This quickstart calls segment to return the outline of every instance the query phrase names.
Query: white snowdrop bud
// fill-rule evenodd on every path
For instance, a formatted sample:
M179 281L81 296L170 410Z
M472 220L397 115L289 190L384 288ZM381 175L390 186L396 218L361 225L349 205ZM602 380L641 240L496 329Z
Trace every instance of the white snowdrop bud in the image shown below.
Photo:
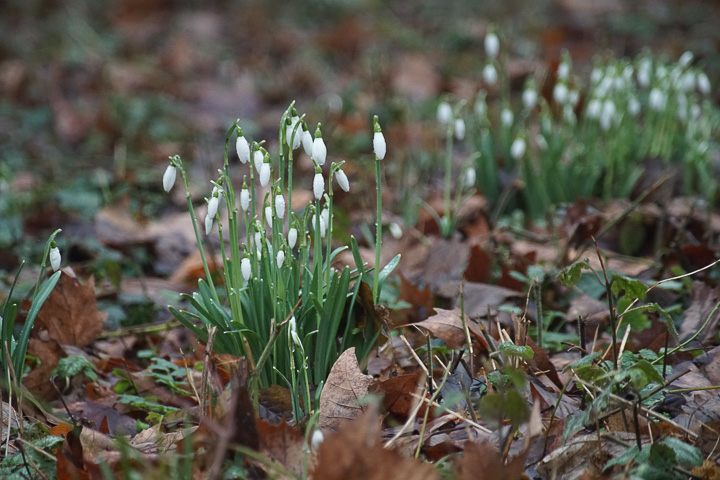
M609 94L611 89L613 85L613 81L611 77L604 77L600 82L596 90L595 95L600 98L603 98Z
M322 196L324 192L324 179L320 170L320 166L316 167L316 172L313 181L313 191L315 198L319 200Z
M292 151L296 149L300 146L301 142L302 134L302 130L299 126L297 130L295 129L300 120L296 113L293 113L290 123L286 129L286 141L288 145L292 147Z
M563 61L558 65L557 74L558 79L562 80L566 80L568 78L570 71L570 67L569 63Z
M697 87L700 92L705 95L709 94L711 90L711 85L708 76L703 72L698 73L696 80L697 82Z
M270 204L267 204L264 208L264 215L267 223L269 227L272 227L272 212L273 214L272 208Z
M465 170L465 174L464 181L465 186L470 187L474 186L476 179L476 172L474 168L470 167Z
M321 213L321 219L326 227L329 226L330 222L329 213L329 209L327 205L326 204Z
M283 266L285 259L285 253L283 250L279 250L276 257L276 262L277 266L279 269Z
M256 249L259 253L262 249L262 235L260 231L256 231L254 234L254 241L256 248ZM261 228L260 224L257 228Z
M592 70L590 78L591 79L591 83L592 85L596 85L600 82L603 77L603 71L597 67Z
M488 57L493 59L497 57L499 53L499 41L498 36L493 32L489 32L485 37L484 41L484 45L485 51Z
M692 71L686 71L680 78L678 82L678 89L685 92L689 92L695 88L696 82L696 74Z
M163 178L163 188L166 192L170 192L173 187L176 180L177 172L177 168L172 164L167 167L164 173Z
M312 156L313 139L312 135L307 128L303 122L302 141L303 149L308 156Z
M681 56L678 61L678 64L683 68L689 66L692 61L694 56L692 52L688 51L685 51Z
M549 146L546 139L545 138L542 134L538 134L536 137L536 142L540 150L546 151L549 147Z
M640 112L641 106L639 101L635 97L631 97L628 101L628 111L633 117L637 116Z
M533 110L537 103L538 93L532 88L526 88L522 94L522 100L524 107L528 110Z
M304 350L301 342L297 332L296 320L294 316L292 316L289 322L289 330L290 336L293 342L300 350Z
M246 282L250 279L251 275L251 265L250 260L246 255L241 261L241 273L244 280Z
M657 88L653 88L650 92L649 97L649 105L651 109L658 111L663 110L665 107L666 99L665 95L661 90Z
M553 98L556 103L561 104L565 104L568 99L569 90L567 86L563 83L557 83L554 88L553 93Z
M219 205L219 196L213 195L208 202L207 215L208 216L212 218L214 218L217 213Z
M511 127L513 123L514 119L514 115L512 111L508 108L504 108L501 112L501 122L503 126L507 127Z
M620 76L615 76L613 80L613 86L615 90L619 92L623 90L625 88L625 84L624 79Z
M327 153L327 149L325 144L322 138L321 128L321 124L319 123L316 130L312 148L312 153L311 157L315 160L317 164L321 166L325 164Z
M316 218L319 223L320 233L320 237L324 237L326 232L326 226L325 222L322 217L322 215L318 215L317 219L315 214L314 213L311 217L311 223L313 227L313 229L317 232L318 225L316 222Z
M568 98L568 102L571 106L575 107L579 101L579 92L576 90L571 90L569 93Z
M279 219L283 219L284 217L286 206L285 200L283 196L282 195L278 193L275 197L275 211L276 215Z
M693 104L690 108L690 115L693 120L697 120L700 116L701 114L701 109L700 105L697 104Z
M243 184L243 186L240 195L240 204L243 211L247 212L250 204L250 197L249 190L246 184Z
M319 428L314 430L311 439L311 445L313 450L317 450L322 442L324 441L324 436L321 430Z
M516 160L520 159L524 156L526 149L526 141L521 137L517 137L513 142L511 146L510 153L512 157Z
M439 103L437 110L437 121L441 124L447 124L451 121L453 117L453 113L452 108L448 102L443 101Z
M253 152L253 160L256 171L259 173L263 164L264 158L264 154L260 148L259 148Z
M266 155L260 170L259 174L259 179L261 186L265 187L269 182L271 174L271 169L269 160L269 156Z
M350 188L348 177L342 169L338 169L335 173L335 177L338 183L338 184L345 192L349 192Z
M600 117L600 124L602 129L606 131L611 127L614 121L615 117L616 109L615 105L612 100L606 99L603 104L602 111Z
M454 132L456 139L460 141L463 140L465 135L466 129L465 123L463 119L460 118L455 120L454 131Z
M61 254L58 247L54 241L51 241L51 247L49 253L49 257L50 265L53 271L57 271L60 267L61 263Z
M679 121L686 121L688 116L688 103L686 95L680 92L677 96L678 111L677 112Z
M592 98L588 103L586 110L586 114L588 118L597 119L599 118L602 110L602 106L601 101L596 98Z
M209 235L212 230L212 229L214 222L214 217L209 215L206 215L205 220L205 231L206 235Z
M244 164L248 162L250 158L250 148L249 144L247 140L243 135L242 130L238 126L237 130L236 151L239 159L242 164Z
M402 237L403 233L402 229L399 224L395 223L396 222L391 222L389 225L389 231L392 236L396 239L400 239Z
M482 75L485 82L489 85L495 85L497 81L497 72L493 64L487 64L483 69Z
M376 158L380 160L383 160L386 154L386 143L380 126L378 120L377 114L374 118L374 127L373 148Z
M298 233L297 229L295 227L291 227L288 232L288 245L292 250L295 246L297 241Z

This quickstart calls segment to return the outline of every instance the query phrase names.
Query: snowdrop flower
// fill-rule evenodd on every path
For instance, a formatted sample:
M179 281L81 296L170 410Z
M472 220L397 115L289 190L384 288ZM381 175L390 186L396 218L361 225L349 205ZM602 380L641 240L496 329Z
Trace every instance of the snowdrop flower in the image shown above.
M678 61L678 64L683 68L688 66L692 62L693 58L694 57L692 52L688 51L685 51L681 56Z
M276 262L278 269L282 268L283 263L284 265L285 257L285 253L283 250L279 250L276 257Z
M249 281L249 280L251 276L251 268L250 259L246 256L245 255L241 261L241 273L243 278L245 282Z
M465 135L466 129L465 123L463 119L460 118L455 120L454 131L456 139L460 141L463 140Z
M641 87L646 88L648 87L650 83L651 69L652 67L650 59L644 58L641 62L638 68L637 73L637 77L638 83Z
M507 127L511 127L513 123L514 119L514 115L512 111L508 108L504 108L501 112L501 122L503 126Z
M488 57L493 59L497 57L499 52L499 40L497 36L493 31L485 35L484 44L485 51Z
M315 132L314 139L312 149L312 153L311 157L315 160L317 164L321 166L325 164L327 153L327 149L325 144L322 138L321 128L321 124L319 122Z
M524 106L527 110L531 110L535 108L537 101L538 95L536 90L533 87L529 86L522 92L522 101Z
M586 109L586 114L588 118L597 119L599 118L602 110L602 106L601 101L596 98L592 98L589 102Z
M568 104L574 107L578 104L579 100L579 92L576 90L571 90L569 93L568 98Z
M212 230L212 229L214 222L214 217L210 216L211 215L206 215L205 220L205 231L206 235L209 235Z
M678 119L681 121L686 121L688 116L688 104L686 95L682 93L678 93L677 97L678 111Z
M649 97L649 105L651 109L658 111L663 110L665 107L666 99L665 95L661 90L657 88L653 88L650 92Z
M378 116L376 114L374 117L374 128L373 147L375 155L378 160L383 160L386 154L386 143L378 120Z
M254 232L254 241L257 251L260 252L262 251L262 235L260 231L259 230ZM259 229L262 227L261 224L257 223L255 227Z
M453 117L453 113L452 108L448 102L443 101L438 105L437 112L437 119L440 124L447 124L451 121Z
M545 138L542 134L538 134L536 137L536 142L539 148L539 149L544 151L548 149L550 147L549 146L546 139Z
M683 92L688 92L694 89L696 84L696 77L695 73L691 71L687 71L682 75L678 81L678 90L685 91Z
M517 137L513 142L511 146L510 153L512 157L516 160L520 159L524 156L526 149L526 141L521 137Z
M302 351L304 351L303 346L298 335L295 316L292 316L289 322L289 333L292 340L295 345Z
M240 204L243 211L247 213L250 203L250 197L249 190L247 184L244 179L242 189L240 195Z
M348 177L342 169L338 169L335 173L335 177L338 183L342 190L346 191L344 192L349 192L350 188Z
M591 78L591 83L592 85L596 85L600 82L603 77L603 73L601 69L597 68L594 68L591 73L590 80Z
M711 92L711 85L708 76L704 72L700 72L697 76L696 80L698 89L702 94L707 95Z
M288 146L294 150L300 147L302 136L302 129L297 125L300 121L296 111L293 107L292 118L287 120L289 121L286 128L286 141ZM296 126L298 127L296 131Z
M557 83L554 88L553 93L553 98L557 104L564 104L568 100L568 96L569 92L568 87L563 83Z
M484 81L489 85L495 85L497 81L497 72L493 64L487 64L484 68L482 74Z
M316 166L314 179L313 180L313 192L316 199L318 200L322 197L324 190L324 179L322 175L320 167Z
M61 262L61 254L55 242L56 241L51 241L51 247L49 253L49 257L50 265L54 272L60 268Z
M476 115L481 119L485 119L487 112L487 107L485 95L484 93L480 93L476 99L474 106L474 110Z
M628 110L631 115L635 117L636 116L640 113L641 106L639 102L636 97L631 97L628 101Z
M623 70L622 73L623 78L628 84L632 78L634 71L634 69L632 65L626 65Z
M690 115L693 120L697 120L700 116L701 114L701 109L700 105L697 104L693 104L690 108Z
M215 187L208 203L207 216L214 218L217 213L219 205L219 197L220 193Z
M268 154L265 154L263 162L261 168L259 172L259 180L262 187L265 187L269 182L271 174L270 159Z
M249 144L247 140L243 135L242 129L238 125L237 129L236 152L241 163L244 164L248 162L250 158L250 148Z
M322 429L317 428L313 432L311 439L311 445L313 450L317 450L322 442L324 441L324 436L321 430Z
M170 192L173 187L176 180L177 172L177 168L172 164L170 164L165 171L163 177L163 188L166 192Z
M271 205L267 203L264 208L264 213L265 219L269 227L272 227L272 213L273 213Z
M295 246L297 241L298 233L297 228L293 226L289 229L288 234L288 245L292 250Z
M321 218L322 222L326 227L329 226L330 222L329 208L327 204L326 204L323 209L321 213Z
M569 59L565 56L558 66L557 72L557 76L559 80L565 80L569 77L570 69Z
M403 233L402 228L397 223L393 222L391 222L388 228L390 233L395 239L399 239L402 237Z
M602 129L606 131L608 130L614 121L615 117L616 109L615 105L612 100L608 99L603 103L602 111L600 117L600 124Z
M286 207L286 203L284 198L278 188L275 198L275 211L276 215L279 219L283 219L284 217Z
M261 147L258 146L256 150L253 153L253 160L256 171L259 173L261 169L264 159L264 154Z
M563 108L563 117L565 121L571 124L575 124L577 119L576 118L574 109L571 104L566 104Z
M312 156L313 138L312 134L309 131L304 121L302 124L302 137L301 142L302 140L303 149L308 156Z
M470 167L465 170L464 182L465 186L470 187L474 186L476 179L476 172L474 168Z
M323 238L325 237L326 229L327 227L322 215L322 214L317 217L317 218L319 222L320 233L320 237ZM311 224L313 225L313 229L317 232L318 225L316 223L316 216L314 213L311 217Z

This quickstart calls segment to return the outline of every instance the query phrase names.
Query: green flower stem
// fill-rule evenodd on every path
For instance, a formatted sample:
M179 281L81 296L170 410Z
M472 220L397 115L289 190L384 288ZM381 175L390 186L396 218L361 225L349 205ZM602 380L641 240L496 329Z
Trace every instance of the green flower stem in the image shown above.
M379 290L380 256L382 240L382 203L380 159L376 155L375 162L376 190L376 229L375 252L375 262L373 284L372 290L374 303L377 304L379 300Z
M32 298L36 298L40 287L42 276L47 265L47 261L50 249L55 237L62 231L62 229L58 229L49 236L44 249L40 270L38 274L38 278L35 285L34 292ZM1 360L4 361L5 359Z
M452 230L451 225L453 223L451 220L451 194L452 166L453 134L453 127L451 122L448 122L446 133L446 142L444 186L444 215L442 225L439 225L442 234L447 238Z

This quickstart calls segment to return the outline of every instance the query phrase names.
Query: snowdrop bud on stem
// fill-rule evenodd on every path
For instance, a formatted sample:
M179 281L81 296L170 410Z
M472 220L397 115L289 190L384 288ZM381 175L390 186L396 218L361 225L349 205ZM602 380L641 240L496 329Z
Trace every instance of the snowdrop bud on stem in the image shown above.
M497 57L499 53L499 40L497 36L494 32L489 32L486 36L484 41L484 45L485 51L488 57L493 59Z
M281 193L279 187L276 192L275 201L275 211L276 215L279 219L283 219L284 217L286 206L285 200Z
M286 141L288 146L292 148L292 151L300 147L302 135L302 130L299 126L297 130L294 129L300 120L298 116L295 108L293 108L292 115L292 119L289 118L286 130Z
M705 95L709 94L711 90L711 85L708 76L704 72L700 72L697 76L697 86L700 92Z
M692 52L689 51L685 51L681 56L678 61L678 64L682 67L687 67L692 62L693 58L694 57Z
M346 191L344 192L349 192L350 188L348 177L342 169L338 169L335 174L335 177L338 183L342 190Z
M285 253L283 250L279 250L276 257L276 263L278 268L282 268L283 265L285 260Z
M443 101L438 105L437 114L437 119L440 124L445 124L449 123L452 119L453 115L452 108L448 102Z
M244 164L248 162L250 158L250 147L247 140L243 135L242 129L238 125L237 129L236 152L241 163Z
M650 108L654 110L659 111L664 109L666 100L665 95L661 90L657 88L653 88L650 92L649 97L649 104Z
M292 250L295 246L297 241L298 233L297 228L294 226L289 229L288 234L288 245Z
M532 86L528 86L522 93L522 100L524 107L528 110L533 110L537 103L537 99L538 95L536 90Z
M242 189L240 195L240 204L243 211L247 213L250 203L250 196L248 187L246 182L244 178Z
M615 105L612 100L606 99L603 105L602 110L600 117L600 124L602 129L606 131L611 127L614 121L615 117L616 109Z
M177 168L172 164L170 164L165 171L163 177L163 188L166 192L170 192L173 187L176 180L177 172Z
M214 218L217 213L219 205L219 192L214 191L208 203L207 216Z
M60 267L61 263L61 254L55 242L56 241L51 241L51 247L49 253L49 259L51 267L53 271L57 271Z
M497 80L497 72L493 64L487 64L483 69L482 75L484 80L487 84L492 86L496 84Z
M311 157L321 166L325 164L327 153L327 149L325 144L322 138L321 125L322 124L318 123L315 133L314 138L312 149L312 153Z
M264 158L264 154L261 147L260 146L256 144L256 149L253 153L253 160L256 171L259 173L261 169L263 162Z
M553 98L557 104L564 104L568 99L569 91L567 86L563 83L557 83L554 88L553 93Z
M376 158L380 160L383 160L386 154L386 143L378 120L378 116L376 114L374 117L374 128L373 147Z
M264 215L267 223L269 227L272 227L272 221L273 211L271 205L267 202L264 208Z
M246 256L245 255L241 261L241 273L244 280L246 282L250 279L251 275L251 268L250 259Z
M212 229L214 222L214 217L210 216L211 215L206 215L205 220L205 231L206 235L209 235Z
M297 332L296 320L294 316L292 316L289 322L289 332L293 342L301 351L304 350L301 342Z
M454 130L455 136L457 140L463 140L465 135L466 129L465 123L463 119L460 118L455 120Z
M516 160L520 159L524 156L526 149L526 141L521 137L517 137L513 142L511 146L510 153L512 157Z
M308 156L312 156L313 138L312 134L309 131L304 121L302 124L302 141L303 149Z
M264 158L259 174L260 174L259 179L261 186L264 187L269 183L271 173L270 160L269 154L265 153Z
M476 172L474 168L470 167L465 171L465 179L464 179L466 187L470 187L474 186L476 179Z
M319 428L314 430L311 439L311 445L313 450L317 450L322 442L324 441L324 436L321 430Z
M512 111L508 108L504 108L501 112L501 122L503 126L507 127L511 127L513 123L514 119L514 115Z
M324 190L324 179L322 175L320 167L316 165L315 174L313 181L313 192L316 199L318 200L322 197Z

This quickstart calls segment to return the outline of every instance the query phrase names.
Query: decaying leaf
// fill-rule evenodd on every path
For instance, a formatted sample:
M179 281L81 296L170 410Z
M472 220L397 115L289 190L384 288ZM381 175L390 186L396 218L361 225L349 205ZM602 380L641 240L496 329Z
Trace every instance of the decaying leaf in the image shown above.
M427 480L439 478L432 466L410 458L404 458L396 451L384 448L381 441L381 424L376 407L373 403L363 415L351 422L346 423L333 435L328 435L318 450L318 463L311 476L316 480L333 480L337 479L350 480Z
M320 403L319 423L321 427L336 430L344 421L354 419L364 411L362 400L368 393L368 388L373 381L373 377L361 374L354 347L345 351L338 359L333 366L321 394Z
M412 373L414 374L401 375L376 382L370 385L369 389L369 393L382 395L382 402L386 411L399 417L406 417L409 413L416 400L414 399L413 395L418 389L418 384L424 383L424 378L419 379L419 373ZM424 405L419 412L421 416L424 412Z
M449 348L453 349L460 348L467 343L466 336L461 317L459 308L448 310L436 308L436 314L421 322L416 323L412 325L422 328L430 332L434 337L442 339ZM476 324L469 319L466 314L465 322L472 336L486 346L482 334Z
M280 463L297 475L301 476L304 470L304 462L307 454L303 451L303 435L300 431L283 421L277 425L272 425L265 421L258 419L257 425L260 441L259 451L268 457Z

